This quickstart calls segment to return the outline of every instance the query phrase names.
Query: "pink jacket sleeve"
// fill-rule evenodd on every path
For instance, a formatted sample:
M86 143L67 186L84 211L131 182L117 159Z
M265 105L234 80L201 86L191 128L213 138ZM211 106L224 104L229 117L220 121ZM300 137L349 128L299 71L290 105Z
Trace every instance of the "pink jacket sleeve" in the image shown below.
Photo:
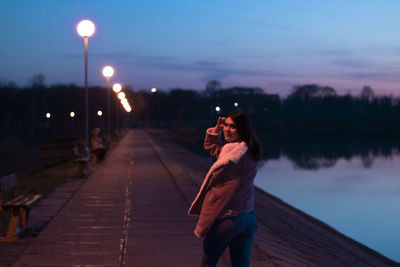
M220 152L223 146L220 142L220 134L213 134L212 132L213 128L209 128L206 132L206 136L204 142L204 149L209 152L210 155L215 157L218 158Z

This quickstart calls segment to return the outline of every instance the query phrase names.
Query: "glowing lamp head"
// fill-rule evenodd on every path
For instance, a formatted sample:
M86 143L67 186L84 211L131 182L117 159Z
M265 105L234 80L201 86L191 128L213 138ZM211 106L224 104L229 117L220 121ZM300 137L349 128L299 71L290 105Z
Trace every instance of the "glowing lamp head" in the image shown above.
M114 69L110 66L105 66L103 69L102 74L103 72L103 77L104 75L107 79L108 78L112 77L114 73Z
M95 31L95 27L94 23L89 20L83 20L78 24L77 29L77 31L80 36L84 37L88 37L92 36Z
M121 84L117 83L116 82L113 86L113 90L115 93L119 93L122 89L122 88Z
M46 113L45 117L46 115L46 119L47 117L48 119L52 116L51 115L50 113Z
M156 88L152 88L151 91L152 93L156 93L157 89Z
M234 104L234 107L238 107L238 103L236 101Z
M123 92L119 92L118 94L118 98L121 100L125 98L125 93Z
M216 112L220 112L221 110L222 109L218 106L215 108Z
M129 112L132 110L130 105L128 104L130 103L125 102L127 103L123 103L123 106L126 111Z
M70 116L71 118L75 117L75 112L70 112Z
M102 116L103 114L101 110L98 110L97 113L98 116Z

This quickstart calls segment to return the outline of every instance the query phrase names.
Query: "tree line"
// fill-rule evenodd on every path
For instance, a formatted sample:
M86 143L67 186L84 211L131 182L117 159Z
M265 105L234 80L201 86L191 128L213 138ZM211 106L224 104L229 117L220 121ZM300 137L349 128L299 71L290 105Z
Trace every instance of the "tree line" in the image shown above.
M136 115L141 120L149 119L151 121L193 121L209 123L221 115L225 115L235 108L243 109L248 113L257 128L261 130L268 130L272 133L289 135L296 134L322 132L337 134L400 134L400 99L392 96L382 95L376 95L371 87L365 85L359 96L345 95L338 95L334 88L312 84L294 86L291 93L283 99L279 95L265 93L261 88L239 87L221 88L218 82L214 81L209 83L204 91L200 91L180 89L174 89L169 92L152 93L143 91L135 93L137 107L146 107L150 110L139 108ZM220 112L216 111L216 107L220 107Z
M316 164L311 159L320 158L318 153L319 145L312 150L316 137L342 136L346 141L349 136L353 138L349 145L355 140L369 140L363 143L371 143L369 137L374 136L381 140L391 140L389 147L396 143L400 133L400 98L387 95L377 95L371 87L365 85L359 95L338 95L333 87L310 84L293 86L291 93L285 97L266 93L263 89L255 87L235 87L223 88L218 81L210 81L202 91L179 88L153 93L148 90L135 90L131 87L124 85L124 91L133 110L128 115L123 109L112 91L110 100L111 132L115 132L123 127L169 127L178 133L177 140L200 148L205 129L213 125L219 116L225 116L231 111L238 108L245 110L250 116L261 139L267 158L276 158L282 153L296 160L299 165ZM22 88L13 83L0 82L0 158L5 159L15 152L15 158L19 157L26 148L40 145L60 137L69 136L83 139L85 135L85 90L82 86L59 84L45 86L43 75L36 75L30 81L30 85ZM107 133L107 91L106 87L89 87L89 130L98 127ZM332 154L336 146L329 148L332 157L323 156L331 160L339 157L341 153ZM311 140L310 142L296 141L297 138ZM324 162L317 164L330 165L331 161ZM75 112L75 117L70 117L70 112ZM96 113L101 110L102 117ZM49 119L45 113L50 113ZM305 147L298 146L307 143ZM360 150L361 155L366 154Z
M167 91L159 90L155 93L145 90L135 90L131 87L125 86L125 93L134 110L129 114L122 113L118 100L112 91L110 108L111 118L111 128L118 128L117 119L121 112L133 126L169 126L175 124L211 125L218 116L224 116L232 110L239 108L247 112L259 131L267 130L272 134L282 135L318 133L323 132L337 134L396 134L400 133L400 98L384 95L376 95L371 87L365 85L359 96L345 95L338 95L334 88L312 84L294 86L290 94L285 99L278 95L265 93L261 88L247 87L238 87L222 88L218 81L210 81L203 91L178 88ZM32 78L32 85L20 89L14 84L0 84L0 135L24 136L26 140L44 138L50 134L54 135L71 132L82 132L85 125L84 115L85 109L85 89L79 86L58 84L46 87L43 82L45 77ZM89 114L90 128L97 127L106 129L107 103L107 91L105 87L89 87ZM68 115L72 110L76 115L73 119ZM45 117L45 113L51 113L50 119ZM101 109L103 116L96 114Z

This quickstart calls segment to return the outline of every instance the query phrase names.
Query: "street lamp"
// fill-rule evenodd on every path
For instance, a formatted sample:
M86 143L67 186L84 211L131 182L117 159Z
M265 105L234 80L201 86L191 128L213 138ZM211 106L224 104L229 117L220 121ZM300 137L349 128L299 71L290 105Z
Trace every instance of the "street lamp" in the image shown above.
M116 108L116 117L118 134L119 134L120 126L120 113L119 115L120 111L120 107L117 102L116 105L117 105ZM122 88L121 84L117 83L116 82L113 86L113 90L117 95L120 91L121 93Z
M51 116L51 113L47 112L45 115L45 116L47 120L46 124L45 128L46 127L48 130Z
M121 103L126 111L129 112L131 112L131 108L129 104L127 99L126 98L122 98L124 99L121 99Z
M98 110L97 113L97 114L100 118L103 114L101 110Z
M146 106L146 126L147 128L150 120L150 109L149 111L150 107L149 108L151 100L152 99L148 98L149 99ZM155 88L151 88L150 90L152 94L155 94L157 91L157 89Z
M71 111L69 115L71 119L70 120L70 127L72 131L74 128L74 122L75 112L73 111Z
M92 36L95 31L95 25L89 20L83 20L78 24L77 29L78 34L82 37L84 37L85 55L85 105L86 103L85 110L85 138L86 136L85 143L85 151L87 158L89 155L89 151L88 147L89 141L89 122L88 101L88 37Z
M116 82L113 86L113 90L115 93L119 93L122 89L122 88L121 84L117 83Z
M104 77L105 76L109 81L109 78L113 76L114 72L114 69L110 66L105 66L102 71Z
M107 92L107 128L108 138L111 138L111 134L110 117L110 92L109 85L110 79L113 75L114 73L114 69L110 66L105 66L102 72L104 77L105 75L107 82L106 88Z
M119 92L118 94L118 98L121 100L125 98L125 93L123 92Z
M122 105L124 105L128 104L128 100L125 98L124 98L120 100Z

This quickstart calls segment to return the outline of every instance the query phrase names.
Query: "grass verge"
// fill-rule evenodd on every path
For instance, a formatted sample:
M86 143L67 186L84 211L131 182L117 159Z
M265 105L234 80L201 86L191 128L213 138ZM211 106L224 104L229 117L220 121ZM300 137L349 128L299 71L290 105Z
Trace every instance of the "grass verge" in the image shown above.
M77 173L77 168L78 166L71 161L68 161L63 163L28 174L19 176L18 184L14 191L15 196L21 195L36 194L42 194L44 198L51 194L59 185L63 184L76 177ZM4 236L9 222L10 216L9 211L2 211L0 214L0 235ZM10 193L4 192L6 193L2 195L3 201L7 201L10 197Z

